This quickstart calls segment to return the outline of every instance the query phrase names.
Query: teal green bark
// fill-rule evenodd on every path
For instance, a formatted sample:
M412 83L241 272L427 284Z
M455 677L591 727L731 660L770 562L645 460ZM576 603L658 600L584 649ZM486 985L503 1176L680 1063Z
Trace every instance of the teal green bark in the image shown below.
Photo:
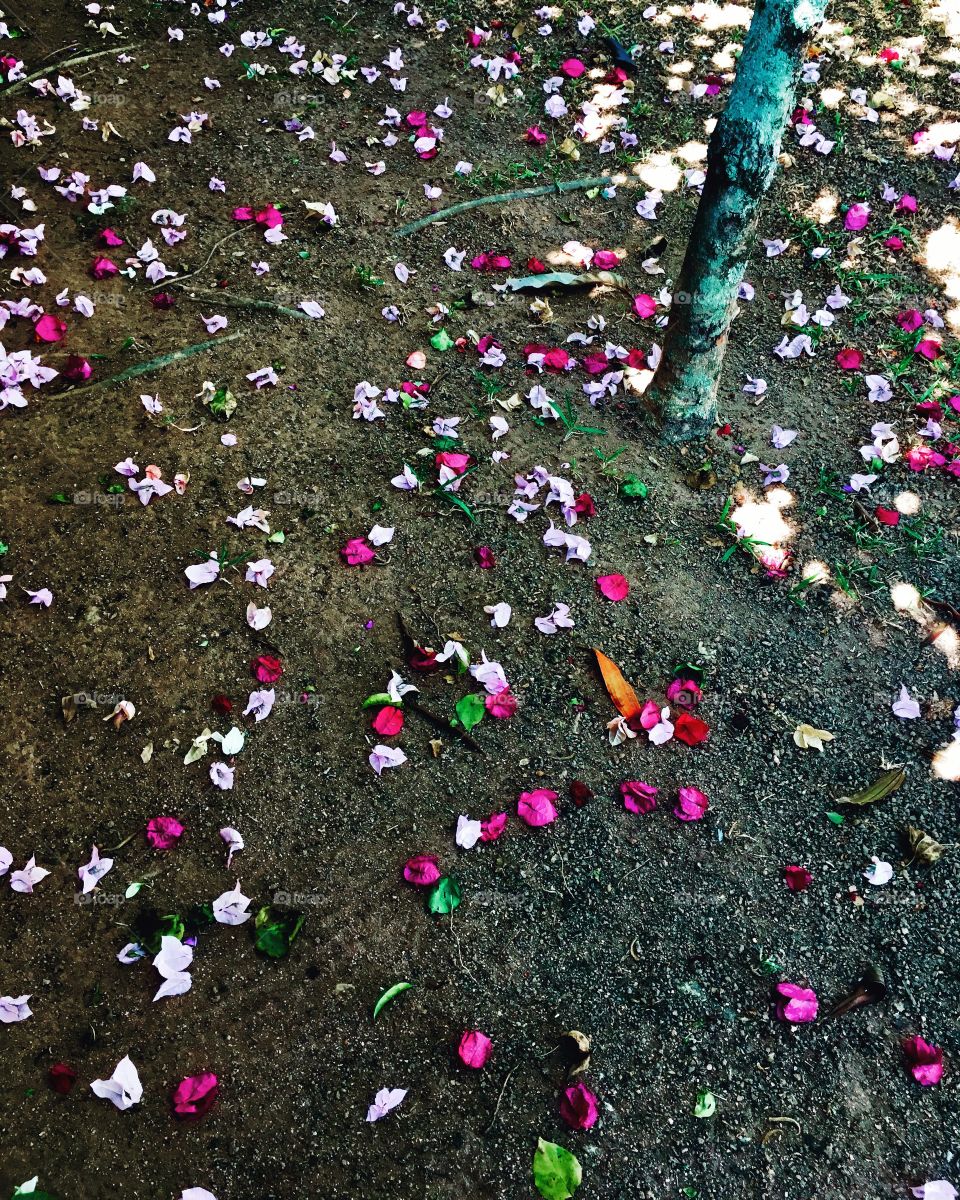
M761 202L775 174L784 129L795 104L798 79L812 35L823 19L827 0L758 0L726 107L709 141L705 184L673 299L661 362L644 399L660 423L664 440L677 441L705 437L716 425L718 384L738 291L755 237Z

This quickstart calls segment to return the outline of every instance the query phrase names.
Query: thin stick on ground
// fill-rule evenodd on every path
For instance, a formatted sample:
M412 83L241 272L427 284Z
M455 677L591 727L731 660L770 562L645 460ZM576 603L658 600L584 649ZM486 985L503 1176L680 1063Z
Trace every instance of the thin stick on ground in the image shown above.
M226 242L241 233L247 231L254 226L244 225L232 231L213 245L206 259L200 267L182 276L163 280L153 286L152 290L164 287L181 285L186 279L194 277L204 271L209 264L216 251Z
M68 59L61 63L44 68L22 79L16 81L0 93L4 97L11 95L35 80L41 78L54 71L59 72L71 67L112 54L116 55L135 48L135 44L117 46Z
M495 1108L489 1123L482 1132L482 1136L488 1134L493 1127L497 1117L507 1086L512 1076L518 1068L515 1066L508 1071L498 1096Z
M463 212L479 207L493 204L506 203L544 196L565 194L569 192L597 187L636 185L640 180L626 175L592 177L578 180L565 181L503 193L489 195L456 204L403 226L394 231L394 237L404 237L421 229L432 223L448 219Z
M237 331L226 336L185 347L142 363L135 364L115 375L77 389L61 391L56 396L68 396L72 397L92 392L113 384L122 383L139 376L163 369L170 365L246 336L244 331Z

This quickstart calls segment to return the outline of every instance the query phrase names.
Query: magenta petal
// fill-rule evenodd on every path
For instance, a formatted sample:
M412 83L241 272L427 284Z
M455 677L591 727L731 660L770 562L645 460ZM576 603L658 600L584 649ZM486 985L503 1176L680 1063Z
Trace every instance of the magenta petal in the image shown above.
M807 1023L815 1020L818 1013L818 1000L814 991L788 982L778 983L775 989L777 997L777 1014L779 1019L794 1024Z
M554 802L558 799L558 793L546 789L537 789L533 791L521 793L518 802L518 816L528 825L536 827L544 826L551 823L557 818L558 812Z
M465 1031L461 1039L458 1048L458 1054L464 1065L473 1069L480 1069L484 1067L491 1056L493 1044L490 1038L480 1031Z
M426 855L416 855L408 860L404 867L403 874L405 880L414 886L419 887L431 886L439 880L441 876L437 860L434 856Z
M154 850L169 850L176 844L185 832L185 826L175 818L162 816L151 818L146 827L146 837L149 844Z
M598 1116L597 1098L581 1081L565 1089L561 1099L559 1109L561 1117L572 1129L581 1130L589 1129L596 1123Z

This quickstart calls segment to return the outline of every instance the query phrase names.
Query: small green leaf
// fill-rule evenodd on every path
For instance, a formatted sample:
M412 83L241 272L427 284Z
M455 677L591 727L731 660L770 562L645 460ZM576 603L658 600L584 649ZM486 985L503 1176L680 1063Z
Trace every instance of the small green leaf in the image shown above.
M286 538L285 533L281 530L275 530L266 540L271 543L282 544L285 542Z
M143 886L143 882L132 882L126 889L124 895L125 899L131 899L139 893Z
M383 1009L396 997L413 986L410 982L399 982L389 988L380 996L375 1005L373 1011L373 1020L375 1021Z
M482 694L467 694L455 706L457 717L464 730L469 731L482 720L486 712L484 697Z
M440 329L430 340L432 347L441 352L446 352L455 345L455 341L449 335L445 329Z
M703 1119L712 1117L716 1111L716 1100L713 1094L709 1091L700 1091L692 1114L697 1118Z
M568 1200L582 1181L582 1171L580 1163L575 1156L563 1147L539 1138L533 1161L533 1176L536 1187L545 1200Z
M445 915L454 911L459 905L461 901L461 890L457 881L451 876L444 876L436 882L427 897L427 912L436 915Z
M394 701L388 693L377 693L370 696L363 701L362 707L367 708L377 706L389 705L397 707L402 707L402 701Z
M832 822L835 825L839 825L843 824L845 819L843 815L839 813L831 811L827 811L826 815L828 820Z
M622 486L623 493L629 496L642 499L647 497L649 489L646 484L635 475L631 474L626 477Z
M304 915L293 910L279 910L270 905L265 905L258 911L255 921L255 942L256 948L270 957L277 958L284 957L289 951L291 944L299 933L305 921Z

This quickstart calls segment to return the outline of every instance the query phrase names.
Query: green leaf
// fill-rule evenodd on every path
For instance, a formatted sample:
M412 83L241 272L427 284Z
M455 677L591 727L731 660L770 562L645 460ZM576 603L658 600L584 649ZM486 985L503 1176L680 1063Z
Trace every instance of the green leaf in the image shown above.
M255 944L257 949L269 956L275 958L284 957L288 952L292 943L301 930L305 920L304 915L293 910L280 911L271 905L265 905L258 911L255 921Z
M533 1176L536 1187L545 1200L568 1200L582 1181L582 1171L580 1163L575 1156L563 1147L539 1138L533 1161Z
M402 707L402 701L396 701L392 699L388 693L376 693L366 698L361 706L365 709L370 707L388 705L396 707Z
M430 340L432 347L441 352L446 352L454 346L455 342L444 329L440 329Z
M413 986L411 982L399 982L389 988L380 996L375 1005L373 1011L373 1020L375 1021L383 1009L396 997Z
M267 539L268 542L278 544L282 544L286 541L285 533L281 530L275 530Z
M141 882L132 882L126 889L124 895L125 899L130 899L136 896L142 888L144 884Z
M486 712L484 697L482 694L467 694L455 706L457 717L464 730L469 731L482 720Z
M842 814L832 811L828 811L826 814L828 820L837 825L843 824L845 818Z
M436 915L445 915L454 911L459 905L461 901L461 890L457 881L451 876L444 876L436 882L427 897L427 912Z
M625 495L641 499L645 499L648 494L648 486L634 474L630 474L625 478L622 488Z
M697 1118L703 1119L712 1117L716 1111L716 1100L713 1094L709 1091L699 1091L693 1114Z

